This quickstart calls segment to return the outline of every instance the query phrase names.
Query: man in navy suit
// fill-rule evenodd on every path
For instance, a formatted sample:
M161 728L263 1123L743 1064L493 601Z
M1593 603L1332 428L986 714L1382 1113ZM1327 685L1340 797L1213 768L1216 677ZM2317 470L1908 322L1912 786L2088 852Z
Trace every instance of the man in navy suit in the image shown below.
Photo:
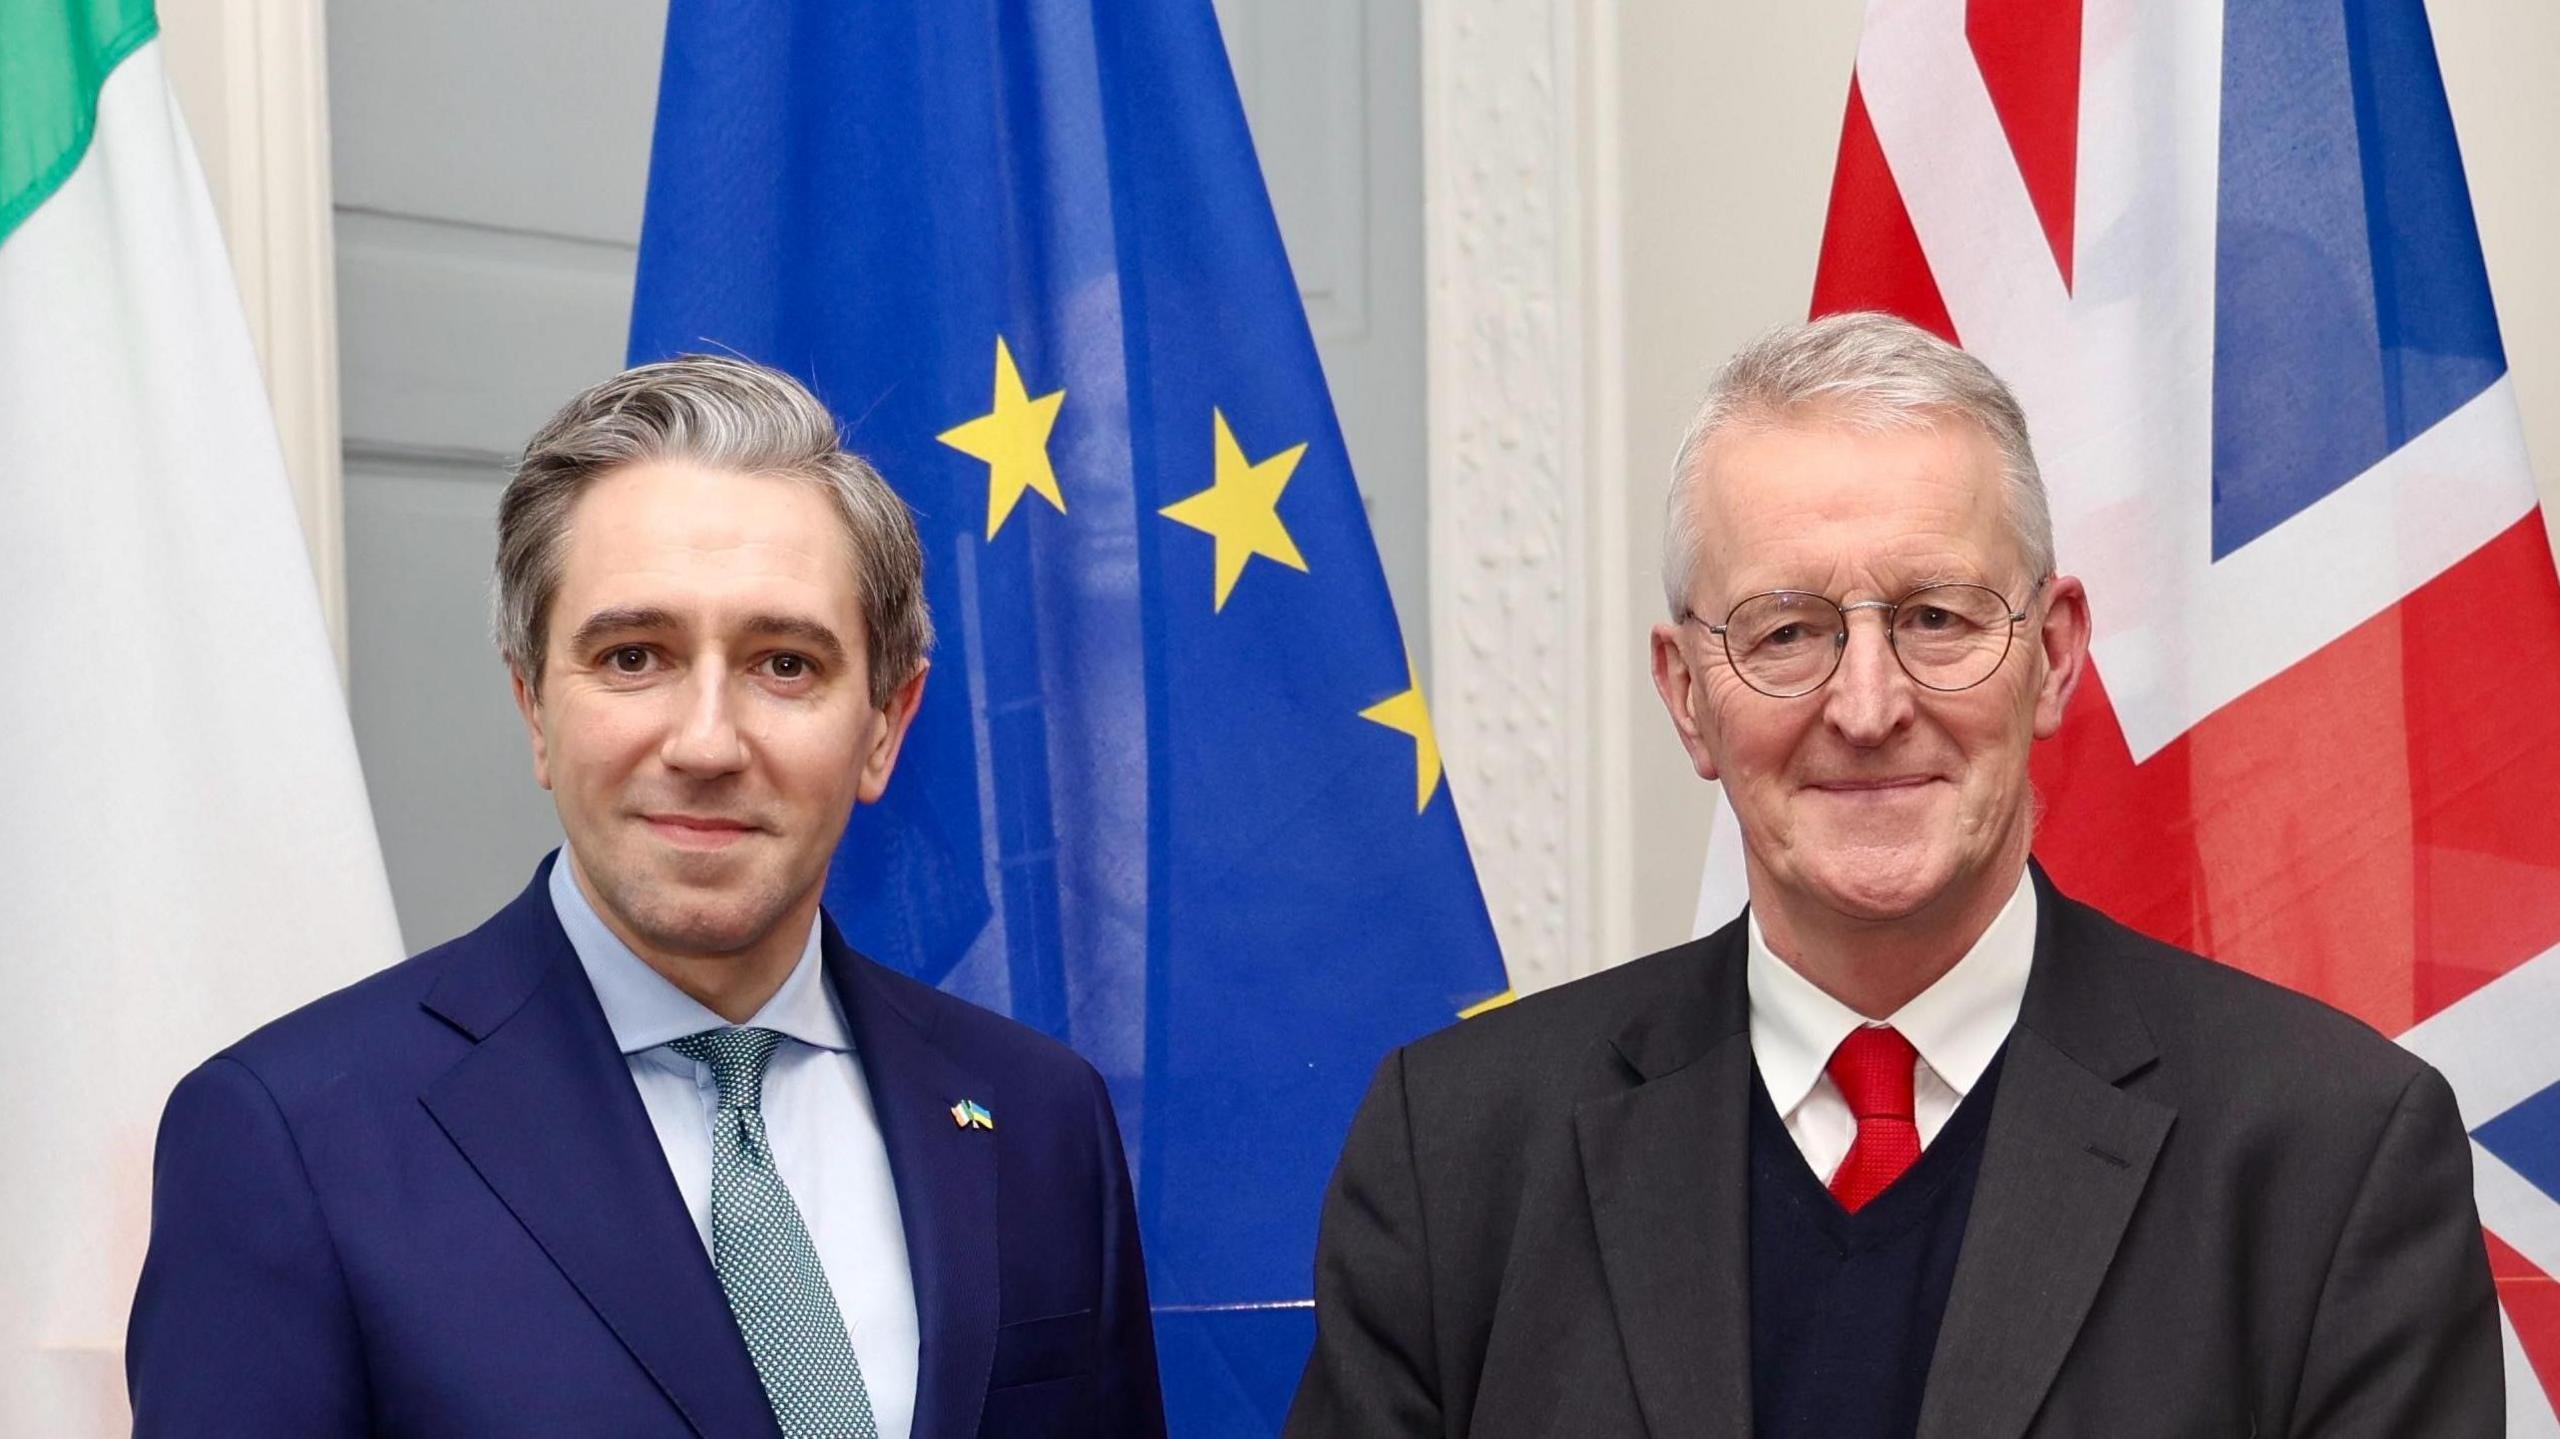
M879 967L850 949L820 908L823 879L852 807L882 794L922 691L931 636L912 521L815 398L787 376L735 360L692 358L634 369L577 397L532 440L501 505L497 627L541 783L554 794L567 839L519 897L478 929L267 1026L194 1071L171 1096L157 1147L151 1243L130 1326L128 1372L137 1435L1144 1436L1164 1430L1137 1227L1111 1100L1091 1067L1047 1038Z

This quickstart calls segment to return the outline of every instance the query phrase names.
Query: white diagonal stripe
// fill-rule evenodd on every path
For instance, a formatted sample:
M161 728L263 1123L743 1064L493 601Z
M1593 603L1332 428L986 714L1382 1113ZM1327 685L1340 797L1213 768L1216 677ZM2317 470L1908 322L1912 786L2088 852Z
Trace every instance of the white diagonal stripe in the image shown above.
M2560 1054L2551 1043L2520 1043L2521 1037L2560 1035L2560 945L2492 980L2398 1036L2399 1043L2441 1071L2455 1091L2465 1129L2475 1129L2560 1081Z
M1894 179L1944 298L1968 346L1989 355L2067 353L2068 297L2049 244L1965 34L1963 0L1878 0L1870 8L1857 62L1860 88Z
M2511 1320L2502 1305L2499 1315L2507 1395L2507 1439L2560 1439L2560 1415L2555 1415L2551 1399L2545 1392Z
M2560 1277L2560 1205L2475 1140L2472 1144L2477 1202L2482 1224L2543 1273Z

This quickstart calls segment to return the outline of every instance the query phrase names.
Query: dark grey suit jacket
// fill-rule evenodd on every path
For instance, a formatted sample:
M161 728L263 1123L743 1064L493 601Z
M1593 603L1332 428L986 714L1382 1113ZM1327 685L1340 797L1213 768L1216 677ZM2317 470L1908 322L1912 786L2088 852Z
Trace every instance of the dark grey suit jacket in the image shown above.
M2059 895L2039 871L2040 918L2031 977L1996 1092L1977 1193L1923 1403L1922 1439L2014 1439L2018 1436L2368 1435L2495 1439L2504 1432L2500 1336L2463 1131L2449 1087L2435 1071L2357 1022L2306 998L2144 938ZM1746 1436L1751 1412L1746 1193L1750 1064L1743 924L1540 995L1412 1044L1386 1059L1356 1120L1325 1203L1316 1277L1318 1339L1285 1431L1288 1436Z

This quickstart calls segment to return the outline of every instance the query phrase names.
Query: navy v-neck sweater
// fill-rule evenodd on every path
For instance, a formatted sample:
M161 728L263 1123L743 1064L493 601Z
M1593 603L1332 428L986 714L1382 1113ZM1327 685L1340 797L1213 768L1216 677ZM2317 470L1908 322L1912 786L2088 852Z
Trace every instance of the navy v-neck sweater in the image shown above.
M1962 1244L2001 1063L1997 1056L1913 1167L1855 1214L1845 1213L1806 1163L1754 1070L1750 1194L1750 1303L1754 1431L1758 1439L1901 1439L1916 1432L1927 1375Z

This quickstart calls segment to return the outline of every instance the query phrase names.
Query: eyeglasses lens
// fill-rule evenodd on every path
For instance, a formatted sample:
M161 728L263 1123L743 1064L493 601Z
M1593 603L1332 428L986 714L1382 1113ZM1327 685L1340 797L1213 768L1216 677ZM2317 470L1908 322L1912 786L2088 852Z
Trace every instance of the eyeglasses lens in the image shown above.
M1905 668L1918 683L1938 690L1961 690L1985 681L2000 665L2010 640L2011 623L2005 599L1985 587L1953 583L1917 592L1903 600L1894 613L1893 646Z
M2005 599L1992 589L1969 584L1948 584L1919 590L1901 600L1892 612L1891 644L1905 671L1919 684L1942 691L1962 690L1981 683L1997 670L2009 646L2013 626ZM1827 598L1799 591L1756 595L1735 608L1725 623L1725 646L1739 676L1755 689L1776 697L1797 697L1823 685L1835 670L1846 642L1847 623L1842 611Z

